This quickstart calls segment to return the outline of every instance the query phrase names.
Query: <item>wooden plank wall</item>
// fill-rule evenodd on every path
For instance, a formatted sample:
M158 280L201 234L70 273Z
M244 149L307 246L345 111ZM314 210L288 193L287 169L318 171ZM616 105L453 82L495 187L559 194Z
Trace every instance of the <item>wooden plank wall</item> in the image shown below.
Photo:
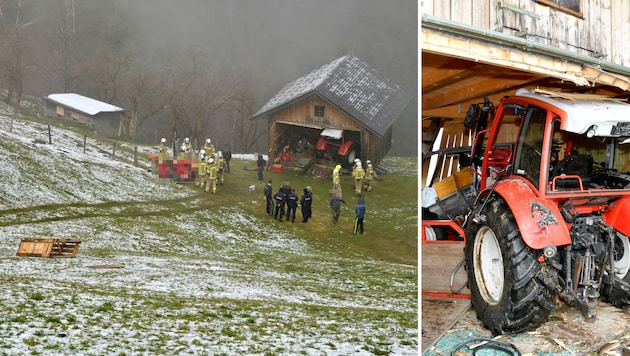
M428 0L423 2L421 9L422 13L477 27L493 30L512 35L528 34L528 39L584 55L603 54L602 60L625 66L630 66L630 43L625 36L630 32L630 0L613 0L581 1L582 18L536 2L532 0Z

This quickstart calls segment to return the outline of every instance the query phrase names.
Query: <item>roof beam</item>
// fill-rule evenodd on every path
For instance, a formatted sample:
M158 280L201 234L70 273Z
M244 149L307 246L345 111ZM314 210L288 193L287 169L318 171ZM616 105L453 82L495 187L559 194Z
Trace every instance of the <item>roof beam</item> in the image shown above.
M425 94L423 89L422 103L423 108L430 109L446 106L484 97L493 93L507 91L514 88L518 88L527 86L545 79L546 78L525 73L511 73L509 74L486 78L473 82L462 82L461 84L451 88L444 88L437 92Z
M513 48L501 47L492 43L470 39L454 37L446 33L423 28L421 34L422 51L444 55L519 70L536 74L540 76L545 76L557 78L573 82L577 85L590 85L587 79L577 73L582 73L582 65L562 61L530 52L523 51Z

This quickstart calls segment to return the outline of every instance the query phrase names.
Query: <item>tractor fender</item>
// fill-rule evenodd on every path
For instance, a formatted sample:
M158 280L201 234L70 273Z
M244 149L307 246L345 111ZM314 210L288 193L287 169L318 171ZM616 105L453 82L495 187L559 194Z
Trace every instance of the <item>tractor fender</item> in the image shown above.
M607 224L611 226L616 230L627 236L630 236L630 221L627 214L630 208L630 197L626 196L619 199L612 203L608 209L602 215L603 219Z
M341 156L345 156L354 143L353 141L347 141L339 148L338 153Z
M324 151L327 150L327 143L324 137L320 137L317 142L316 145L316 149L320 151Z
M499 194L507 203L514 216L523 240L531 249L540 250L549 245L558 246L570 244L572 241L569 233L569 229L562 216L560 211L557 206L553 201L541 198L536 195L534 189L527 183L521 179L510 178L499 182L495 188L495 193Z

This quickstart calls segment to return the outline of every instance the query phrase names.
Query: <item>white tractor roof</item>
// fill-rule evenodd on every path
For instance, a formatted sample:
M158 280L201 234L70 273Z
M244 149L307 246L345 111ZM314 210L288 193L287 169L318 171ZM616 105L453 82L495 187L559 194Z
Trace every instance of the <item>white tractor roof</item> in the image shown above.
M335 139L341 139L343 131L344 130L337 129L327 128L323 130L320 135L322 136L329 137Z
M561 117L562 121L561 128L566 131L580 134L584 134L592 127L595 132L595 136L620 136L611 132L613 127L620 123L630 123L630 104L611 98L592 95L582 95L546 92L546 94L539 94L523 89L517 91L516 96L528 97L542 101L559 109L555 111Z

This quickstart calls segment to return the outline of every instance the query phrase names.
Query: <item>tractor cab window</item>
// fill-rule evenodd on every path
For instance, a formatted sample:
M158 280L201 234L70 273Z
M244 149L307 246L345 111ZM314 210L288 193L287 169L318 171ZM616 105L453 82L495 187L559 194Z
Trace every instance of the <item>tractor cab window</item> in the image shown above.
M535 186L539 187L540 170L542 154L542 148L544 135L545 121L547 112L541 108L530 106L526 113L518 143L514 166L514 172L525 177Z

